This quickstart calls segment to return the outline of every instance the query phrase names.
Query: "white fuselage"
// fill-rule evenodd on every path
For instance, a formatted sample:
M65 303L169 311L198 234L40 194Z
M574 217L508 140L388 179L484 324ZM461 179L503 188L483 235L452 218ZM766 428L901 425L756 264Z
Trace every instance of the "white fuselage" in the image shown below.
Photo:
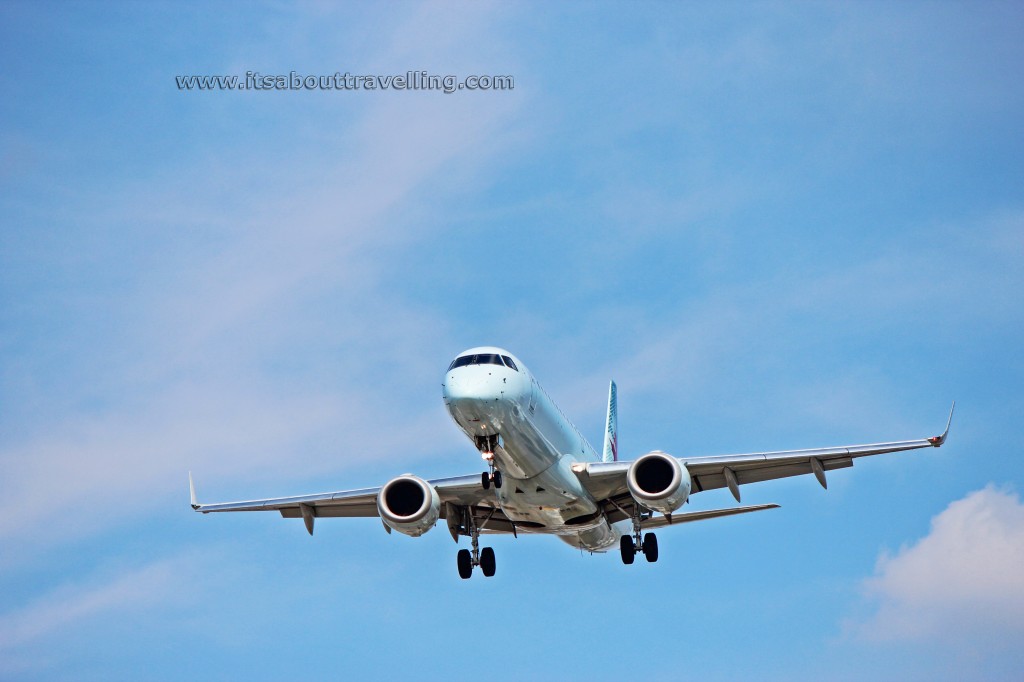
M571 545L592 551L603 551L617 544L622 533L630 530L629 522L610 524L595 500L585 489L571 468L574 463L596 461L598 455L578 430L558 408L520 360L501 348L484 347L466 350L459 357L496 355L512 359L515 369L502 364L466 364L448 369L443 386L443 395L448 411L458 426L477 445L482 438L498 436L491 441L495 468L503 474L503 486L494 490L497 501L505 515L522 531L556 534Z

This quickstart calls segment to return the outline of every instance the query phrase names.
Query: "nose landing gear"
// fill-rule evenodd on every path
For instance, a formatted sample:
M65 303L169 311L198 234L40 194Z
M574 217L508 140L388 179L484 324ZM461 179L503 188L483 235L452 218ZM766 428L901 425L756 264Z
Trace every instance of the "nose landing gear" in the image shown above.
M492 462L489 472L482 472L481 477L481 485L486 490L490 488L491 483L493 483L495 488L500 489L502 486L502 475L500 471L495 469Z
M494 457L494 450L500 443L499 435L477 436L477 445L481 452L481 457L488 465L490 471L481 473L481 486L486 490L490 488L491 483L499 490L502 486L502 475L500 471L495 468Z

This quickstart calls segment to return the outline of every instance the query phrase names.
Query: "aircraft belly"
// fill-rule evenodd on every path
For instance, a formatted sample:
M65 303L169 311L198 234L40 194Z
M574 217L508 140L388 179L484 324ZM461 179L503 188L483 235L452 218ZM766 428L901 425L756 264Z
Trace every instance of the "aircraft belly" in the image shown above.
M538 496L516 495L501 501L502 512L513 521L531 525L538 524L542 525L548 530L555 530L566 527L576 528L594 524L601 520L596 507L590 500L560 498L556 501L550 497L538 499Z
M603 552L616 546L622 533L615 525L610 525L602 516L602 523L589 528L572 532L559 532L558 535L561 540L574 547L591 552Z
M507 416L503 421L503 427L500 432L502 444L495 452L498 468L510 476L523 479L528 479L539 476L558 460L561 453L557 450L537 431L519 408L514 405L507 412Z
M524 479L507 477L502 488L497 491L498 500L505 515L513 521L534 532L575 535L608 525L604 515L595 501L586 491L570 468L575 459L570 456L563 456L553 465L537 476ZM594 542L602 544L596 536Z

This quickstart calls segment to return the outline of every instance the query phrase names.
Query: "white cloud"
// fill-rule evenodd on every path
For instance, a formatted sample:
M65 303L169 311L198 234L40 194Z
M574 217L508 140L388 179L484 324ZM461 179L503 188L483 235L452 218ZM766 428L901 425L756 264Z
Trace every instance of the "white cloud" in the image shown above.
M875 575L864 582L865 593L878 607L868 619L853 626L854 631L866 640L877 642L907 641L938 643L945 647L980 649L1000 648L1024 638L1024 508L1017 494L997 489L990 485L950 504L943 512L933 518L929 534L912 545L903 547L894 555L886 552L878 560Z

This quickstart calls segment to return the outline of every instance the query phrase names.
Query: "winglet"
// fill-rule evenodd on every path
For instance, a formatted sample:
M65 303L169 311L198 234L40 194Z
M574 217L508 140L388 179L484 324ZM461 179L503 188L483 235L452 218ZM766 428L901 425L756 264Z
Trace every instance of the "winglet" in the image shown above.
M933 437L928 439L931 444L936 447L939 447L944 444L948 434L955 407L955 401L953 401L945 430L940 436Z
M189 472L189 484L190 494L191 506L193 510L199 510L200 506L197 501L196 496L194 485L191 472Z

